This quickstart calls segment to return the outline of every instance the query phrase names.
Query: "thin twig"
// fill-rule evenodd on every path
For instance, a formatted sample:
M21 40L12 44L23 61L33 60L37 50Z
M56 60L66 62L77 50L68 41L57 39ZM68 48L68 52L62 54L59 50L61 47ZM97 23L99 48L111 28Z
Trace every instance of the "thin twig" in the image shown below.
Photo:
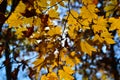
M70 15L70 0L68 0L68 14L64 24L62 35L62 37L66 28L67 22L67 21Z
M4 68L6 66L2 64L0 67L0 69Z

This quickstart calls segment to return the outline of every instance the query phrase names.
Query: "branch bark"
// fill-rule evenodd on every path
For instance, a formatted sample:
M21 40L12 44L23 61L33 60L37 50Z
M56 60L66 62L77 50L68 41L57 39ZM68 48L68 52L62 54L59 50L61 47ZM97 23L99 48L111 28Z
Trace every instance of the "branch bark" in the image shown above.
M9 58L10 54L9 45L9 40L7 38L5 42L5 54L6 64L5 62L6 70L6 74L7 80L12 80L11 74L11 70L12 66L11 67L10 56ZM6 34L6 38L8 37Z
M2 30L3 25L5 22L14 11L17 6L18 5L20 0L12 0L12 2L11 11L7 17L5 17L6 10L7 6L7 0L3 0L3 1L0 5L0 37L3 38L2 35L3 37ZM4 37L5 41L4 43L5 45L4 44L5 50L5 59L6 59L4 64L6 68L6 76L7 80L12 80L11 71L12 66L10 65L12 65L10 59L10 55L9 44L10 38L9 37L10 33L10 29L8 29L6 34L5 35L5 39Z

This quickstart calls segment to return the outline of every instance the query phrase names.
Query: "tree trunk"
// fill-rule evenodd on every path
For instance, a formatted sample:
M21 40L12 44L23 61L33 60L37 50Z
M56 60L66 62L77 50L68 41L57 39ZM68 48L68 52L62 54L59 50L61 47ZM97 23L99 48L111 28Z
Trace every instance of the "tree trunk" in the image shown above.
M8 40L6 40L5 47L5 54L6 62L5 60L6 72L6 76L7 80L12 80L11 73L11 66L10 57L9 44Z
M10 35L10 31L9 28L5 36L5 44L4 42L5 46L4 44L5 50L5 63L4 64L6 68L6 76L7 80L12 80L11 71L12 65L11 67L10 54L9 45ZM2 29L3 25L5 22L9 17L12 13L12 11L13 13L15 9L18 4L19 4L20 0L12 0L12 2L11 11L7 17L4 16L6 11L7 4L7 0L3 0L1 4L0 5L0 12L4 15L0 16L0 37L3 38L2 35L3 37L2 33Z
M119 75L117 70L117 66L118 62L117 64L115 57L114 56L115 54L114 53L113 46L115 45L111 45L111 55L113 62L114 63L110 63L113 65L111 65L113 70L115 80L120 80L119 77Z

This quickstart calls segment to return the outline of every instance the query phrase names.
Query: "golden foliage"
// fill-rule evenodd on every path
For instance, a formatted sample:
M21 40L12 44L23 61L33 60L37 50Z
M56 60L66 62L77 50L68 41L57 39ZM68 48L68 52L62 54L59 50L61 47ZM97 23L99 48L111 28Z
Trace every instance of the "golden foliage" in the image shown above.
M106 44L105 45L115 44L115 41L113 40L113 36L111 32L116 30L120 37L120 17L116 17L116 18L111 16L111 14L115 13L113 9L117 10L118 8L118 4L117 0L109 0L110 3L106 4L104 8L105 14L103 15L100 14L101 10L97 7L98 0L87 0L80 0L82 5L79 9L80 10L73 10L75 9L70 6L77 0L31 0L32 2L33 3L28 2L24 3L23 0L21 0L15 9L15 11L7 18L6 22L9 26L9 28L13 28L15 31L16 39L19 40L23 39L28 40L27 45L31 45L31 42L35 51L38 52L38 58L33 62L34 66L34 69L36 69L36 78L40 77L39 73L42 67L43 68L47 68L48 72L48 73L41 76L41 80L74 80L73 74L76 72L72 68L81 62L80 57L84 54L84 53L89 55L90 57L93 53L97 53L98 50L102 50L99 48L99 44L100 45ZM68 10L65 12L65 16L61 18L61 16L59 11L60 5ZM56 22L59 21L62 23L60 25ZM11 4L11 0L10 1L8 0L9 5ZM24 35L29 34L29 37ZM78 54L78 52L83 53L83 54ZM53 70L57 68L56 72Z
M82 40L80 44L81 48L82 51L85 52L91 56L92 55L92 51L96 51L96 49L85 41Z
M83 19L88 19L89 23L90 22L93 20L98 18L98 15L96 14L99 10L95 7L97 6L93 4L88 4L90 5L84 6L81 8L81 12L80 17L81 15Z

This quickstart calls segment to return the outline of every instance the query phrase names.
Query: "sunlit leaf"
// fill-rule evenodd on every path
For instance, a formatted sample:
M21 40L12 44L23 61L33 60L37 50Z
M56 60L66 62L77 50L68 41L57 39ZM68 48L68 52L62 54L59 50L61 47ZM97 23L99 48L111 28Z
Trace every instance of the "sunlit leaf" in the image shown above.
M22 19L20 18L20 14L16 13L12 13L11 15L6 22L8 23L10 28L12 27L16 27L20 26L21 23L22 25Z
M82 51L85 52L91 56L92 55L92 51L96 51L96 49L85 41L82 40L80 44L81 48Z
M51 36L57 35L61 35L61 27L56 27L54 28L50 30L49 30L47 34Z
M85 5L93 3L92 0L82 0L82 3L86 4Z
M73 80L74 79L73 76L72 76L64 71L63 70L59 70L58 73L59 77L60 75L60 80Z
M84 6L80 9L81 11L80 17L81 15L83 19L88 19L89 22L93 21L92 20L97 18L99 16L95 13L98 12L98 8L97 10L96 5L92 4L89 5L85 6Z
M74 73L74 69L73 71L71 67L64 66L63 68L65 72L69 74L73 74Z
M50 18L53 18L58 19L59 17L59 13L54 9L50 9L48 12Z
M47 77L48 79L46 80L58 80L58 78L56 74L57 73L52 72L50 73L48 73Z

